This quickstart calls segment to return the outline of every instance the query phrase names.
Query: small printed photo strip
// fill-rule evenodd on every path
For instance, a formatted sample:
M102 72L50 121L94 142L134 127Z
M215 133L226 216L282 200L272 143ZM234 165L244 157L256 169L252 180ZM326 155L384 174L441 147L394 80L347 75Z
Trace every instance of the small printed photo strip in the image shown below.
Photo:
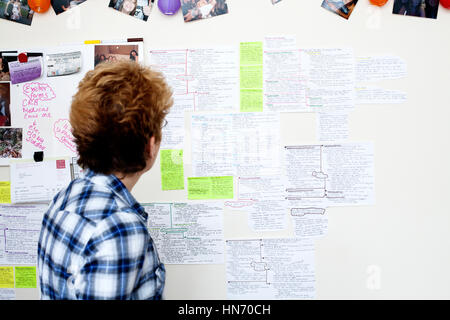
M228 13L228 8L226 0L181 0L181 7L185 23L186 22L194 21L196 20L205 19L216 16L222 15Z
M51 4L56 14L57 15L73 8L86 1L88 0L51 0Z
M96 45L94 51L95 51L94 64L95 66L101 63L109 62L113 62L121 60L129 60L139 62L138 45Z
M0 127L0 158L22 158L22 128L8 128Z
M110 0L109 5L112 8L118 11L134 17L141 20L146 22L151 12L152 6L152 2L149 0Z
M439 4L439 0L395 0L393 8L393 14L412 16L436 19L438 11Z
M340 16L346 19L348 19L350 16L358 0L324 0L322 3L322 7L330 11L335 13Z
M27 25L31 25L34 13L30 8L27 3L27 1L19 0L0 0L0 19L10 20L11 21Z

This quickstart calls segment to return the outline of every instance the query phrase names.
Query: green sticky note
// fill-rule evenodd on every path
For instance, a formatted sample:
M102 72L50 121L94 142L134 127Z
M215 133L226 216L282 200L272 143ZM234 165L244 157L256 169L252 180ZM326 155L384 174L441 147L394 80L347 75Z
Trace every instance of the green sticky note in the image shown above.
M263 67L261 66L241 66L240 69L240 87L241 89L246 88L263 88Z
M240 64L243 65L262 65L263 63L263 43L261 42L244 42L240 43Z
M234 197L233 186L233 176L225 176L221 177L194 177L188 178L188 199L193 200L218 199L231 199Z
M35 288L37 287L36 276L36 267L34 266L26 266L24 267L15 267L15 278L16 288Z
M11 185L9 181L0 181L0 203L2 204L7 203L11 203Z
M258 90L260 89L255 90L248 89L244 90L240 90L240 111L243 112L262 112L263 110L263 90Z
M183 157L183 150L161 150L160 154L161 160L161 180L162 190L184 190L184 180Z
M14 288L14 276L13 267L3 266L1 266L0 269L0 288Z

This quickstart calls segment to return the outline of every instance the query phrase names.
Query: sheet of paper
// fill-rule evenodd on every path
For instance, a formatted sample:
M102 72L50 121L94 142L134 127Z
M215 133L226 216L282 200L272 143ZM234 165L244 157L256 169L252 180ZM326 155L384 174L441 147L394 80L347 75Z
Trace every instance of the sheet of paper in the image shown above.
M223 203L217 202L196 202L194 203L155 203L143 204L144 208L149 215L148 224L149 231L156 244L161 261L166 264L219 264L224 263L223 224Z
M11 203L11 185L10 181L0 181L0 204L4 204Z
M234 199L234 187L233 176L220 176L216 177L188 177L188 199L191 200L224 199Z
M356 57L356 82L365 82L387 80L397 79L402 78L407 76L407 66L406 61L397 56L391 55L382 55L378 56L372 56Z
M239 100L239 60L237 47L219 47L210 48L151 50L149 57L150 65L163 73L173 90L174 104L167 117L168 124L163 130L163 138L161 147L167 149L182 149L185 134L184 119L185 112L200 111L237 111Z
M385 89L377 86L369 85L359 85L355 88L356 94L356 104L396 104L403 103L407 101L407 93L402 91Z
M271 112L258 113L212 114L193 114L191 120L192 158L193 176L216 176L223 175L246 176L256 176L276 174L280 171L279 145L280 137L280 122L279 113Z
M306 92L307 82L306 75L302 70L300 61L301 57L300 50L296 49L266 49L264 52L264 110L272 111L301 112L310 111L307 105Z
M349 128L348 113L337 113L333 112L329 113L325 112L319 112L316 117L317 123L317 136L320 141L334 142L335 141L343 141L348 140L349 134Z
M38 202L50 202L57 192L66 186L71 180L70 163L68 159L58 159L54 160L46 160L41 162L27 161L11 161L10 169L11 183L11 203Z
M183 154L183 150L160 150L161 176L161 180L162 190L184 190L184 177Z
M249 219L249 227L255 231L270 231L283 230L287 228L287 209L284 190L285 182L285 177L282 175L274 175L270 176L250 177L238 177L237 182L237 200L233 201L226 201L225 206L236 209L242 210L248 213Z
M263 111L263 42L240 42L240 49L240 111L243 112L259 112Z
M355 61L352 48L318 48L316 49L301 49L301 57L302 69L306 74L307 80L307 103L311 110L320 111L326 109L329 111L337 111L352 110L354 106L355 68Z
M18 288L36 288L37 286L36 275L36 266L16 266L15 269L15 287Z
M44 51L45 55L60 54L70 52L81 51L83 59L80 72L60 77L42 77L38 79L22 83L11 85L11 118L13 127L22 128L22 159L32 158L35 151L44 151L46 157L73 157L77 155L69 121L69 113L72 96L77 92L77 85L84 75L86 71L92 69L94 65L94 57L93 48L87 44L82 46L62 46L49 48ZM10 159L0 159L0 165L7 165Z
M320 207L350 205L373 205L375 201L374 188L374 168L373 143L346 143L344 144L304 145L294 146L285 146L285 165L287 177L286 196L290 203L290 208L295 207L316 206Z
M0 288L14 288L14 274L13 267L11 266L0 266Z
M314 245L310 240L295 239L261 239L239 240L226 240L227 260L226 264L227 286L227 298L236 300L243 299L255 300L274 299L313 299L315 295Z
M0 264L36 264L37 246L42 223L43 216L48 206L47 204L34 204L32 205L0 205Z
M281 49L285 50L292 49L297 49L296 39L296 35L268 35L270 36L265 36L264 41L264 50L277 50Z
M294 207L290 209L290 216L293 223L294 229L294 233L295 237L302 238L318 238L323 236L327 233L328 227L328 218L326 214L326 209L318 207Z

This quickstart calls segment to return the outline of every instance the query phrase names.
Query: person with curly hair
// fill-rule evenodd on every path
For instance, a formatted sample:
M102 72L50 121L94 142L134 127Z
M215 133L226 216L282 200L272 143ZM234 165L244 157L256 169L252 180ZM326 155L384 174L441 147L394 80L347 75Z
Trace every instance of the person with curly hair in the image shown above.
M38 264L41 299L161 299L165 282L165 268L159 259L156 247L147 229L147 213L130 192L144 173L150 170L157 158L165 117L173 103L172 92L162 74L135 62L126 60L113 63L102 63L86 74L79 84L78 91L73 97L70 112L70 123L79 158L78 163L83 169L84 174L59 192L53 199L44 215L38 245Z

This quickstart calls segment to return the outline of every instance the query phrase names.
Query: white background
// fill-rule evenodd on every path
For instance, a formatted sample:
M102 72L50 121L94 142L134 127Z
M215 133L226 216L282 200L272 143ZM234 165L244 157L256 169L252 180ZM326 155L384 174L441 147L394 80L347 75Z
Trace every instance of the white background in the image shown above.
M409 77L380 83L383 88L407 91L408 102L398 105L358 105L349 117L350 135L349 141L373 141L375 145L375 176L376 206L329 208L329 234L316 242L316 287L318 299L450 299L450 210L447 201L450 188L450 105L448 100L450 88L450 11L440 6L437 20L392 15L393 0L381 8L370 5L368 0L360 0L348 21L322 8L322 0L285 0L274 6L270 0L228 0L229 14L206 20L184 23L181 12L171 17L165 16L155 7L146 23L108 8L109 0L88 0L76 9L56 16L51 8L46 14L35 14L31 27L0 20L0 49L45 47L91 39L107 40L134 37L144 37L146 50L155 49L224 45L236 45L242 41L262 41L265 35L295 34L298 47L353 47L356 56L394 54L407 61ZM165 299L226 299L225 265L168 265ZM315 114L296 113L281 115L282 144L299 144L315 141ZM186 201L186 191L161 192L158 161L152 170L143 177L132 192L140 202L162 201ZM225 212L225 238L243 238L288 236L292 234L292 227L284 232L257 234L248 229L247 216ZM16 289L17 299L37 299L39 295L37 289ZM0 181L9 180L9 167L0 167ZM185 161L185 177L190 174L189 161Z

